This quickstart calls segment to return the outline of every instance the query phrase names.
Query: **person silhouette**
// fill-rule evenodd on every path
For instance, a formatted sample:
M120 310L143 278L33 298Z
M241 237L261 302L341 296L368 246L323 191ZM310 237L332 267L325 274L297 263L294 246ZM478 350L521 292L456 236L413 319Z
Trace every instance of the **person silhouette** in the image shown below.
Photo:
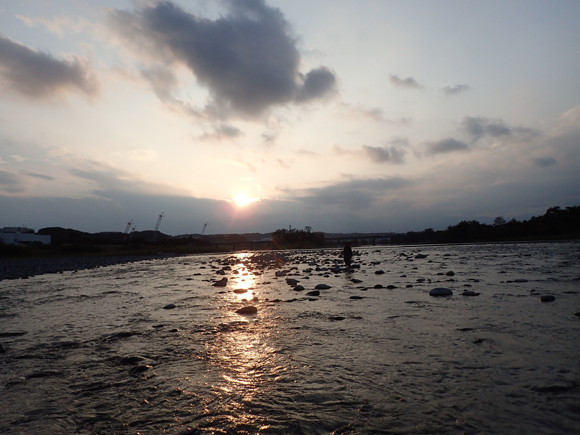
M343 250L343 256L346 267L350 267L353 254L350 242L346 242L346 243Z

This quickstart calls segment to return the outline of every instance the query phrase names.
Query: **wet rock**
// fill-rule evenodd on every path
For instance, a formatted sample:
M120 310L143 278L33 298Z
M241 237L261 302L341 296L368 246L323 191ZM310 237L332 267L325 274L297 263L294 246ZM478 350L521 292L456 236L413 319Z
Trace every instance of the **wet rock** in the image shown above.
M340 316L329 316L328 319L332 321L341 321L345 319L344 317Z
M409 284L408 284L404 287L407 288L413 288L413 285Z
M174 304L168 304L164 306L164 307L162 308L167 310L176 308L176 305Z
M486 340L481 338L477 338L472 342L475 344L479 344L484 343L482 342Z
M8 351L7 350L1 342L0 344L0 353L4 353Z
M382 270L379 270L375 271L375 274L379 275L382 274L386 273Z
M315 289L320 290L330 289L332 287L326 284L319 284L315 286Z
M296 285L293 289L296 291L302 291L306 289L301 285Z
M551 295L544 295L540 297L540 298L542 302L551 302L555 300L556 299L555 296Z
M466 290L462 292L462 296L478 296L481 294L478 292L467 290Z
M364 297L355 295L351 296L350 295L350 299L358 300L363 299L364 299Z
M418 254L413 258L418 259L422 259L427 258L428 254Z
M451 271L449 271L444 274L447 276L454 276L455 274L455 272Z
M247 292L249 290L245 289L234 289L233 293L234 292L236 294L243 294Z
M529 281L526 279L516 279L512 282L519 283L524 283Z
M362 280L354 278L350 281L356 284L358 283L362 283Z
M390 290L398 288L394 285L388 285L386 288Z
M373 288L378 289L383 288L385 287L381 284L376 284Z
M286 272L284 271L276 271L275 274L276 277L282 277L286 276Z
M258 309L254 306L247 306L236 310L237 315L238 314L243 315L252 315L257 314Z
M120 363L120 364L125 365L135 365L142 361L144 361L144 358L136 356L129 356L131 357L127 357L121 358Z
M448 296L453 295L453 291L450 289L441 287L439 288L433 288L428 295L437 297L440 296Z
M576 312L574 315L578 317L580 317L580 312Z
M320 291L316 290L312 290L314 291L310 291L306 293L309 296L320 296Z
M220 287L225 287L227 285L228 279L225 277L220 280L212 284L213 286Z

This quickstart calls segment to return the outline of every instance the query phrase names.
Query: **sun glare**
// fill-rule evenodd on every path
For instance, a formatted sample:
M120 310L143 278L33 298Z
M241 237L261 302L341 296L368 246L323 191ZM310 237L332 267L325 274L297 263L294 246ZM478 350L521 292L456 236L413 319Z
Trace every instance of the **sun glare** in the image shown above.
M251 199L244 193L240 193L235 196L234 200L237 206L242 207L246 206L247 204L251 202Z

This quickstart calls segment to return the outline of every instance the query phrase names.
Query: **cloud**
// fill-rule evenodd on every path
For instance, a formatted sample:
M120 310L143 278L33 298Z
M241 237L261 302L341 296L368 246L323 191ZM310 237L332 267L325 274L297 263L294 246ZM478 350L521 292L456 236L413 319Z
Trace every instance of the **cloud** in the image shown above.
M464 142L457 140L453 138L447 138L442 140L434 142L430 142L426 145L428 146L427 154L432 155L436 154L453 152L458 151L465 151L469 150L469 146Z
M390 75L390 80L393 85L397 87L412 89L415 88L421 88L423 87L419 84L417 82L414 78L410 77L404 79L400 79L398 75Z
M390 119L385 116L383 109L375 107L374 108L366 107L360 104L355 105L344 102L339 102L337 105L340 115L350 118L354 118L373 121L393 125L399 125L404 126L411 123L413 119L406 117L401 117L397 119Z
M375 147L364 145L363 144L362 149L363 154L367 157L372 161L376 163L403 163L406 151L393 146Z
M384 196L387 192L399 190L412 184L412 181L399 177L390 177L386 178L362 179L353 178L323 187L311 188L295 191L286 190L286 193L290 194L293 200L305 203L310 207L314 206L319 207L325 207L329 206L347 210L364 212L364 209L371 207Z
M152 6L147 6L132 13L116 10L110 12L110 25L126 42L143 47L160 62L186 65L195 76L199 84L210 91L210 99L205 109L206 114L223 119L233 115L248 118L258 117L273 107L293 103L305 103L333 94L336 86L336 78L333 72L325 67L316 68L305 74L299 73L301 58L289 24L279 9L267 6L263 0L224 1L227 8L226 14L212 20L192 15L171 2L160 2Z
M443 88L442 87L442 92L447 95L456 95L467 91L470 89L469 85L465 84L456 84L458 85L451 86L447 86Z
M541 133L534 129L518 127L512 127L508 125L501 119L495 119L491 120L483 117L474 117L466 116L461 122L461 128L469 137L473 143L477 142L485 138L490 138L494 139L501 138L515 137L519 139L526 140L537 136Z
M26 171L22 170L21 172L20 170L20 174L35 178L36 178L48 181L54 181L55 179L54 177L41 174L33 173Z
M13 173L5 171L0 171L0 192L9 193L7 194L20 193L26 191L26 186L21 177Z
M239 137L244 133L238 128L229 124L223 123L214 127L214 131L210 133L205 133L198 138L203 141L221 141L225 139L233 139Z
M545 157L541 158L537 158L533 160L534 162L537 166L545 168L557 165L557 161L554 158L550 157Z
M32 98L44 98L53 96L62 92L69 91L79 92L90 97L96 95L99 89L99 84L92 73L86 61L76 56L70 61L57 59L47 53L38 52L0 35L0 80L4 88L13 92Z

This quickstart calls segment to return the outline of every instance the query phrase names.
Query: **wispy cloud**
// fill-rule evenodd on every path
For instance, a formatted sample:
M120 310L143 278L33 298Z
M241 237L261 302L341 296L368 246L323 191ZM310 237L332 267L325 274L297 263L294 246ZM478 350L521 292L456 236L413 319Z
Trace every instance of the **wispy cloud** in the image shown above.
M454 152L459 151L465 151L469 150L469 145L459 140L450 137L445 139L434 142L427 142L427 154L431 155Z
M459 94L467 91L471 89L469 85L465 84L456 84L458 85L451 86L447 86L443 88L442 87L442 92L446 95L450 95L450 96Z
M393 85L397 87L411 89L423 88L422 87L413 77L409 77L402 79L401 77L400 79L398 75L390 75L390 80Z

